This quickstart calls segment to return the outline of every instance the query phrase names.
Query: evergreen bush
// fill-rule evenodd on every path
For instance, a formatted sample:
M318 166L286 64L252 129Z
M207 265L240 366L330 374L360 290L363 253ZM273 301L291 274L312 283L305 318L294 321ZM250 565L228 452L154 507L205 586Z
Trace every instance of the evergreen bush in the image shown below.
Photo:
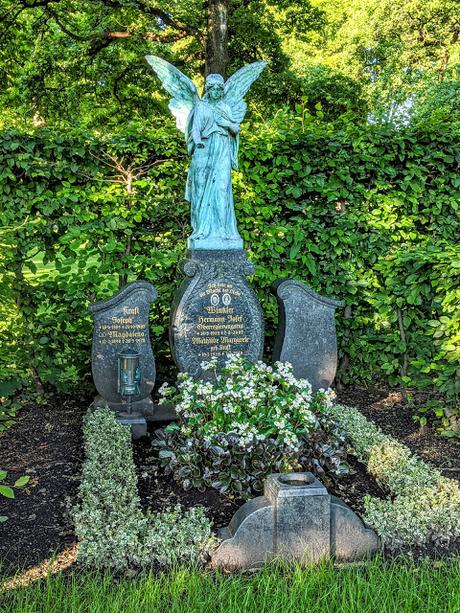
M384 499L367 496L364 501L365 512L364 519L383 539L389 546L410 545L422 545L431 541L438 542L449 542L460 538L460 486L457 481L443 477L437 469L421 460L406 447L393 438L384 434L379 427L368 420L357 409L341 405L332 405L332 411L335 418L348 435L356 452L362 461L366 463L368 472L387 489L391 496Z
M79 542L78 559L85 566L117 570L136 569L152 565L155 560L164 565L171 565L177 562L196 563L205 559L214 542L210 523L202 508L192 508L184 512L178 507L164 513L143 515L137 490L137 480L133 458L130 429L118 423L109 408L99 408L88 413L85 419L84 430L86 456L82 472L82 479L79 492L80 501L72 511L76 534Z

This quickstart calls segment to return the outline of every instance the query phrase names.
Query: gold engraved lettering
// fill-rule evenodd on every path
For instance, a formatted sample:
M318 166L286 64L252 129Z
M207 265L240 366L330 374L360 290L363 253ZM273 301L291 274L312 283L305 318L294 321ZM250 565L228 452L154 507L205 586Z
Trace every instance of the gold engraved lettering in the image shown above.
M202 302L201 306L202 312L194 315L186 322L185 333L189 343L193 346L197 357L203 361L213 357L224 358L230 351L242 351L251 340L251 318L241 313L239 298L243 297L243 292L231 282L209 282L198 294ZM229 306L230 298L231 296L231 306ZM226 295L225 302L222 298Z
M145 323L141 323L133 317L127 317L118 315L114 316L107 322L99 324L96 330L96 340L100 343L106 345L113 345L128 344L140 345L148 343L148 329ZM123 307L123 315L137 315L141 312L138 306L136 307Z
M138 315L140 311L138 306L134 307L123 307L123 314L128 315Z

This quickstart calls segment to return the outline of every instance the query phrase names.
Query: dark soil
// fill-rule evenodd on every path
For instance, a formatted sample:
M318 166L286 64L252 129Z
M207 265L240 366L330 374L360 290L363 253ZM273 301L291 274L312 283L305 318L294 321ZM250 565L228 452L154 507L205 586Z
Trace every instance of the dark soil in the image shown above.
M217 490L211 489L201 492L196 489L184 491L180 485L176 483L171 475L164 475L156 459L156 455L151 446L151 434L147 437L136 442L134 449L134 457L138 474L138 486L142 507L146 510L161 511L179 504L185 509L200 505L207 509L207 514L212 520L216 528L227 525L234 513L244 501L235 499L230 499L220 494Z
M349 388L338 394L337 400L341 403L357 407L367 417L376 423L385 433L394 437L403 443L423 459L439 468L444 475L450 478L460 480L460 445L458 441L441 437L428 427L422 427L413 419L414 407L424 405L431 397L422 392L410 391L413 398L412 405L408 405L404 400L401 392L376 389Z
M8 472L6 483L11 484L20 476L26 474L32 478L25 489L16 491L16 497L13 501L0 496L0 515L8 516L8 521L0 525L0 561L3 572L10 572L17 568L26 568L36 565L75 542L72 524L68 515L68 508L76 499L80 470L83 459L82 434L82 417L90 403L87 399L56 397L48 406L27 406L20 411L15 424L0 435L0 467Z
M15 425L0 435L0 468L8 471L8 484L25 473L32 479L26 488L17 492L15 501L0 497L0 515L9 515L9 520L0 526L0 559L3 573L10 574L19 569L31 568L55 555L65 556L68 551L74 551L75 538L68 510L76 499L83 453L81 426L82 418L91 400L84 398L55 397L47 406L28 406L21 410ZM354 388L342 391L338 400L358 407L386 431L416 451L420 456L438 466L447 476L459 478L459 446L455 443L441 438L427 428L420 430L412 420L412 409L403 403L399 394L382 390L367 390ZM137 441L134 447L139 476L139 490L143 507L153 510L161 510L179 503L185 508L203 504L216 527L225 526L242 501L227 499L213 490L184 492L170 477L164 476L156 466L148 440ZM337 495L358 512L362 510L362 499L365 494L382 497L384 493L358 462L351 465L355 473L327 485L330 492ZM422 552L437 555L435 549ZM448 552L452 553L456 550L452 546Z

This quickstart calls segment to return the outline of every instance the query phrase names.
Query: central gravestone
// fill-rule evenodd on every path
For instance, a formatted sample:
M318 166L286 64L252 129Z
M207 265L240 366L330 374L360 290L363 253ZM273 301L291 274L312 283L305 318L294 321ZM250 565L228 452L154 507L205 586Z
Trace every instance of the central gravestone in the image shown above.
M254 266L248 261L245 250L189 250L187 259L182 264L182 269L188 278L184 280L175 297L171 316L170 339L174 359L179 369L197 378L206 374L201 367L201 362L217 359L218 369L223 366L229 353L241 353L249 362L254 362L262 358L264 334L263 314L256 296L245 277L254 273Z

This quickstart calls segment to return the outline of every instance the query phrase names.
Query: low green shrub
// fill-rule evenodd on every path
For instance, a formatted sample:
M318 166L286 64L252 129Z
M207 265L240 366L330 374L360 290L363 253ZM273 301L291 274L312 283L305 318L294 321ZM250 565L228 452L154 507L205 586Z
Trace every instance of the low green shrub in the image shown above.
M85 419L84 432L86 457L82 471L82 479L79 491L81 502L74 510L73 515L76 533L79 541L78 559L85 565L92 566L110 567L116 570L148 564L149 560L145 544L148 527L147 519L142 513L137 492L137 482L132 455L130 430L116 422L112 413L107 407L89 412Z
M305 380L294 379L291 364L278 362L272 367L260 362L249 364L236 354L230 357L219 375L216 371L216 362L203 363L202 367L208 372L209 380L205 382L195 380L184 372L179 376L177 388L164 385L161 391L163 397L174 404L181 421L158 431L152 444L159 450L159 458L167 474L172 474L184 489L213 487L223 493L247 497L263 489L263 482L268 473L292 470L310 470L321 476L340 475L348 472L344 436L330 416L328 395L324 392L312 393L311 385Z
M382 538L388 545L413 544L423 544L429 541L449 541L460 537L460 487L457 481L443 477L439 471L417 457L406 447L391 437L384 434L379 428L364 417L357 409L341 405L333 405L332 411L336 420L347 433L359 458L367 464L367 469L393 496L389 499L383 500L369 496L365 498L365 520Z
M212 536L210 520L206 517L203 507L193 507L184 513L178 504L174 509L165 512L148 515L149 523L148 548L155 553L155 559L162 564L169 566L179 563L198 563L207 561L211 551L217 543L217 539Z
M424 426L428 423L436 428L436 431L443 436L451 438L460 436L460 404L450 405L439 399L429 401L417 408L416 412L412 418L422 426Z
M116 421L112 412L106 407L89 412L85 419L84 430L86 458L83 467L80 489L80 502L72 511L79 544L78 559L85 566L110 568L117 571L148 566L155 560L166 565L181 561L191 563L201 560L213 543L210 521L206 518L202 509L192 508L183 514L178 506L172 511L161 514L144 515L141 509L132 451L130 430Z

